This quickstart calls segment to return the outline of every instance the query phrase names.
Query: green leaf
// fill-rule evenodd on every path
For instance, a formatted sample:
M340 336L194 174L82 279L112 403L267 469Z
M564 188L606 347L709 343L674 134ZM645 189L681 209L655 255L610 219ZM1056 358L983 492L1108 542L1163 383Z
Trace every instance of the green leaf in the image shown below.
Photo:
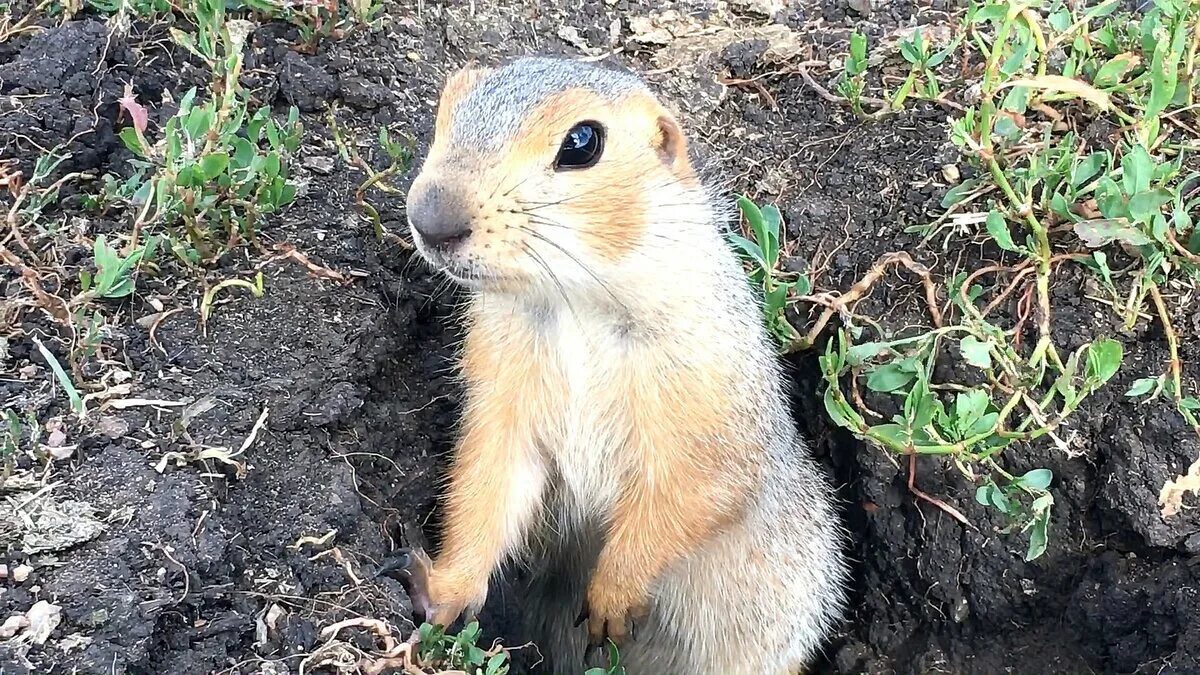
M1178 67L1179 53L1174 51L1168 41L1163 40L1156 43L1150 66L1151 92L1145 108L1145 116L1151 118L1156 117L1165 110L1174 97L1179 78Z
M1149 393L1157 387L1160 379L1156 377L1146 377L1135 380L1125 394L1129 398L1143 396Z
M939 401L930 391L924 375L924 370L918 367L916 382L907 395L905 403L905 413L914 432L923 429L930 424L937 413Z
M1108 163L1108 152L1095 152L1082 159L1071 168L1070 185L1074 188L1080 188L1095 177Z
M857 433L861 429L862 423L861 417L859 416L845 404L838 401L834 395L832 387L827 387L823 400L827 413L832 421L837 425Z
M1123 76L1138 64L1139 58L1132 54L1121 54L1111 59L1099 68L1093 80L1095 86L1103 88L1109 88L1119 84Z
M1123 349L1120 343L1108 338L1101 338L1092 343L1088 349L1087 371L1089 379L1093 380L1097 386L1104 384L1116 373L1120 366L1123 354Z
M735 233L730 233L729 238L738 250L758 264L760 268L769 271L761 249L758 244L745 238Z
M991 431L995 426L999 418L999 412L991 412L985 414L979 418L973 426L966 431L965 437L971 437L980 435Z
M1071 12L1065 8L1061 8L1056 11L1050 13L1047 19L1050 25L1057 31L1061 33L1066 31L1073 22Z
M882 342L869 342L852 346L847 352L846 361L848 365L854 366L858 366L867 360L872 358L889 349L888 343Z
M865 70L866 62L867 41L865 36L857 31L853 31L850 36L850 58L847 62L846 72L852 76L860 74Z
M991 491L998 489L994 484L988 483L977 488L975 495L976 502L984 506L990 505L991 501Z
M213 124L215 114L211 105L206 105L194 109L182 120L183 128L189 139L198 144L206 137Z
M982 342L973 336L969 335L960 340L960 351L964 359L973 366L983 369L988 369L992 367L992 361L990 352L991 342Z
M119 132L119 136L125 146L132 152L141 157L146 157L146 148L143 147L142 141L134 127L125 127Z
M977 389L958 393L955 400L954 411L955 425L958 431L958 437L963 438L967 436L986 411L991 399L983 390Z
M499 675L502 673L501 668L506 665L507 655L505 652L500 652L490 657L487 664L485 675Z
M870 372L867 379L867 387L875 392L888 393L899 391L911 383L917 377L911 369L906 369L896 363L887 363Z
M881 437L894 449L903 449L911 444L910 434L907 428L898 424L890 423L871 427L871 431L877 436Z
M1138 144L1125 154L1122 158L1122 167L1123 173L1122 178L1125 194L1131 196L1145 191L1149 189L1154 171L1154 162L1147 151L1142 145Z
M1043 468L1031 470L1013 481L1028 489L1038 491L1047 489L1053 480L1053 473L1048 469Z
M249 141L240 137L233 140L234 154L232 160L233 168L238 170L248 168L252 163L256 154L256 147Z
M1044 494L1033 501L1031 508L1034 513L1034 518L1027 527L1030 531L1030 541L1025 560L1030 561L1039 557L1045 552L1048 542L1048 528L1053 498L1050 494Z
M1184 397L1178 401L1178 407L1186 410L1193 411L1200 410L1200 400L1193 397Z
M1024 559L1027 561L1031 561L1041 557L1044 553L1048 544L1048 534L1049 514L1048 512L1034 520L1030 533L1030 539L1028 549Z
M992 237L1001 248L1008 251L1015 251L1019 250L1013 241L1006 220L999 211L993 210L989 212L986 223L987 230Z
M37 336L31 337L39 351L67 395L72 410L82 418L86 413L85 403L61 364L54 355L41 341Z
M1135 194L1129 201L1129 211L1132 218L1140 222L1148 222L1155 215L1161 214L1161 207L1172 201L1173 195L1164 187Z
M211 181L224 172L229 163L229 154L222 152L205 155L200 161L200 170L206 181Z
M941 208L947 208L964 200L968 195L979 187L982 181L979 179L968 179L952 187L946 192L941 201Z

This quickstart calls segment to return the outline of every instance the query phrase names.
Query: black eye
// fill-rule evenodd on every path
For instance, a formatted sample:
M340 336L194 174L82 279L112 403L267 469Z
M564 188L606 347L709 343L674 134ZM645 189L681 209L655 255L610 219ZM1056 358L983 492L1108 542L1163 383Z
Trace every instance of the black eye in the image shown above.
M559 170L578 169L585 169L594 165L600 158L603 151L604 139L604 128L596 122L582 122L571 129L563 140L554 164L555 168Z

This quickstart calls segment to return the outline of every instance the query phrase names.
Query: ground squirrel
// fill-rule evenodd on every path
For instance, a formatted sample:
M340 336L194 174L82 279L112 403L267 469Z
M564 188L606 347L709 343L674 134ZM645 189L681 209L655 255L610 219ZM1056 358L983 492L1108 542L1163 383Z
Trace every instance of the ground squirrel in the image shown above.
M446 624L484 604L491 574L506 560L531 564L531 589L521 602L552 675L578 673L585 653L608 636L618 645L627 675L792 675L809 663L844 607L846 570L831 488L800 439L787 405L780 366L762 320L761 306L722 232L732 204L705 187L695 171L680 124L636 75L575 61L527 56L497 68L467 67L448 79L438 105L434 142L408 194L407 213L414 241L422 257L471 290L461 365L466 387L465 415L445 497L444 542L413 599L431 622Z

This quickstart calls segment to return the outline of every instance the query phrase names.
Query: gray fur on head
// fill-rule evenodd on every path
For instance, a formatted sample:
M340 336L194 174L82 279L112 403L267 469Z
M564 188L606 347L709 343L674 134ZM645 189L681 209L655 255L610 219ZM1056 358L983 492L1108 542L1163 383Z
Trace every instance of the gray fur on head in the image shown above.
M552 57L522 57L488 73L458 102L453 115L453 143L483 150L494 150L513 137L530 112L551 95L573 88L585 88L610 101L615 101L634 91L646 91L644 83L632 73L610 69L584 62Z

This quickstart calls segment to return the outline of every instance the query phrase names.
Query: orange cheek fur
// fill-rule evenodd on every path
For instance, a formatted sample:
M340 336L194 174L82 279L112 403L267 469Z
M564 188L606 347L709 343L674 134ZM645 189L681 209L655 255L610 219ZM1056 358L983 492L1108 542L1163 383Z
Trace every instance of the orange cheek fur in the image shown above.
M522 178L549 166L566 130L583 119L595 119L610 128L601 162L594 168L566 175L561 208L582 224L579 240L601 259L614 262L628 255L639 243L648 227L648 200L653 192L675 181L694 181L694 175L686 157L686 144L673 118L651 97L639 94L630 97L614 110L605 100L584 89L571 89L551 96L529 114L513 141L484 175L461 176L478 186L480 196L470 250L473 255L494 264L507 264L520 257L521 245L529 235L521 229L525 222L507 184L514 180L525 180L536 189L537 180ZM444 148L455 106L488 70L467 68L454 74L446 84L439 105L434 142L427 165L431 172L446 173L435 168L446 153Z

